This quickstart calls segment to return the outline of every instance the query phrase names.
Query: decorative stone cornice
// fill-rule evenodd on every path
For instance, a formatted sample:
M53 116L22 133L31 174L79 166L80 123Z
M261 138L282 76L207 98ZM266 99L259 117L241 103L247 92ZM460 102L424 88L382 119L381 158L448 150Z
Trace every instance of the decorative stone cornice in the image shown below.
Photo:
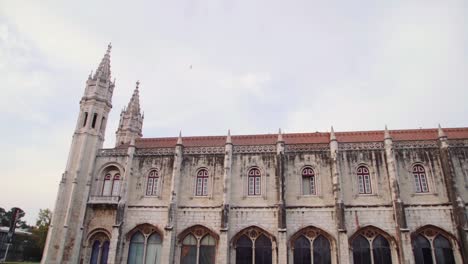
M168 155L174 155L174 148L153 148L149 149L137 149L135 155L136 156L149 156Z
M290 145L285 145L285 152L310 152L325 151L329 151L330 149L329 144L294 144Z
M233 153L237 154L238 153L276 153L276 145L244 145L240 146L234 146L233 149Z
M183 150L183 154L224 154L225 150L225 147L223 146L221 147L185 147Z
M123 148L119 149L100 149L97 156L100 157L118 156L126 156L127 154L127 149Z
M380 150L384 149L384 143L382 142L361 142L359 143L339 143L338 147L340 151L355 150Z
M397 149L406 149L425 148L438 148L438 146L437 141L425 140L423 141L394 141L393 144L394 148Z

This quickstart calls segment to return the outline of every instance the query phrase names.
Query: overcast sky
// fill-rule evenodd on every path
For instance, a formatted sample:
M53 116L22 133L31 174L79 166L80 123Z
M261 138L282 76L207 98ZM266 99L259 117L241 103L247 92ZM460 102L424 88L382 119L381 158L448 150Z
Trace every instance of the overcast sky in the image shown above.
M233 134L260 133L275 133L280 126L287 132L328 131L332 124L336 131L382 129L386 123L390 129L436 127L439 122L446 127L468 126L468 1L446 1L395 1L212 1L208 0L168 1L0 1L0 84L2 99L0 105L0 148L0 207L7 209L16 205L24 209L29 223L33 225L40 207L53 209L59 181L64 169L86 79L90 71L96 69L109 43L113 45L111 57L112 74L117 80L109 122L107 126L105 147L113 147L119 114L131 96L136 81L140 80L141 104L145 114L143 133L145 137L176 136L179 130L186 136L205 135L224 135L229 127Z

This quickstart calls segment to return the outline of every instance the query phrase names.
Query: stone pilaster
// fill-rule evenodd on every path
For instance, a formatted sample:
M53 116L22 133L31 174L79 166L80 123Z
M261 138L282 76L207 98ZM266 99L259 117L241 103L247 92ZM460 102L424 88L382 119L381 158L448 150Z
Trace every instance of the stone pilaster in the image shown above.
M465 208L464 204L458 191L456 187L456 179L455 170L454 170L450 151L450 147L446 135L442 129L439 124L438 136L439 140L439 146L442 170L445 181L447 191L447 195L450 203L452 204L453 216L453 220L455 224L460 243L460 248L461 256L465 264L468 259L468 235L466 231L467 226L467 222Z
M409 231L407 227L406 216L405 217L404 205L400 198L399 181L398 172L396 168L396 160L393 148L393 141L386 126L385 128L384 139L384 143L386 163L389 181L388 181L391 194L392 203L393 211L395 222L395 232L397 241L398 251L398 255L400 263L407 263L410 261L409 258L404 256L412 256L411 252L407 252L408 248L403 245L411 244L411 240L407 241L410 238L408 234Z
M277 247L278 251L278 263L287 263L287 237L286 233L287 229L286 216L285 186L284 169L284 155L285 143L282 135L281 130L279 130L277 142L276 147L277 152L276 163L276 177L278 189L277 197L278 203L278 243Z
M230 203L231 191L232 160L233 146L230 132L229 130L226 138L225 151L224 163L223 186L223 205L221 213L221 223L219 247L218 251L217 262L226 264L229 263L229 237L228 235L229 225Z

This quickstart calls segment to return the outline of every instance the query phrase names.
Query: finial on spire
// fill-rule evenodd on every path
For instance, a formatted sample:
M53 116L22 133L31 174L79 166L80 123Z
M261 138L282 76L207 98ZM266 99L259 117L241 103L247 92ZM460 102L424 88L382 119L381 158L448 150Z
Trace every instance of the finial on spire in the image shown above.
M108 47L106 53L109 54L110 54L112 48L112 44L111 41L108 45Z
M226 144L232 144L232 140L230 130L229 128L228 131L226 139Z
M140 84L140 82L141 81L137 80L136 85L136 89L138 89Z
M331 126L330 135L330 141L335 141L337 140L335 134L333 126Z
M391 139L391 136L387 127L387 125L385 125L384 138L385 139Z
M175 144L179 145L182 145L183 144L182 140L181 129L179 132L178 140L177 138L177 143Z
M281 128L279 128L278 133L277 143L278 142L284 142L282 133Z
M447 137L440 124L438 124L438 136L439 140L441 138L445 138Z

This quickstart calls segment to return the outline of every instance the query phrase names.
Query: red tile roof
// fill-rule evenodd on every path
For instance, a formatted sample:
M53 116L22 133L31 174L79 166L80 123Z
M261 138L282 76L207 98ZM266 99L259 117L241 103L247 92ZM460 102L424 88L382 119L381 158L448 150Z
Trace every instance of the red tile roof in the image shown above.
M407 130L391 130L389 131L394 141L434 140L438 138L438 129L409 129ZM384 130L378 131L366 131L344 132L335 132L338 142L345 142L349 143L358 142L375 142L384 140ZM283 134L283 138L286 144L299 144L322 143L329 143L330 133L326 132L318 132L314 133L295 133ZM235 145L263 145L276 144L277 138L277 134L259 134L257 135L240 135L232 136L232 143ZM224 146L226 141L226 136L201 136L197 137L182 137L184 147L207 146ZM142 138L136 140L136 148L149 148L174 147L177 141L177 137L166 138ZM445 128L443 129L449 139L468 139L468 127L466 128ZM126 147L126 144L121 147Z

